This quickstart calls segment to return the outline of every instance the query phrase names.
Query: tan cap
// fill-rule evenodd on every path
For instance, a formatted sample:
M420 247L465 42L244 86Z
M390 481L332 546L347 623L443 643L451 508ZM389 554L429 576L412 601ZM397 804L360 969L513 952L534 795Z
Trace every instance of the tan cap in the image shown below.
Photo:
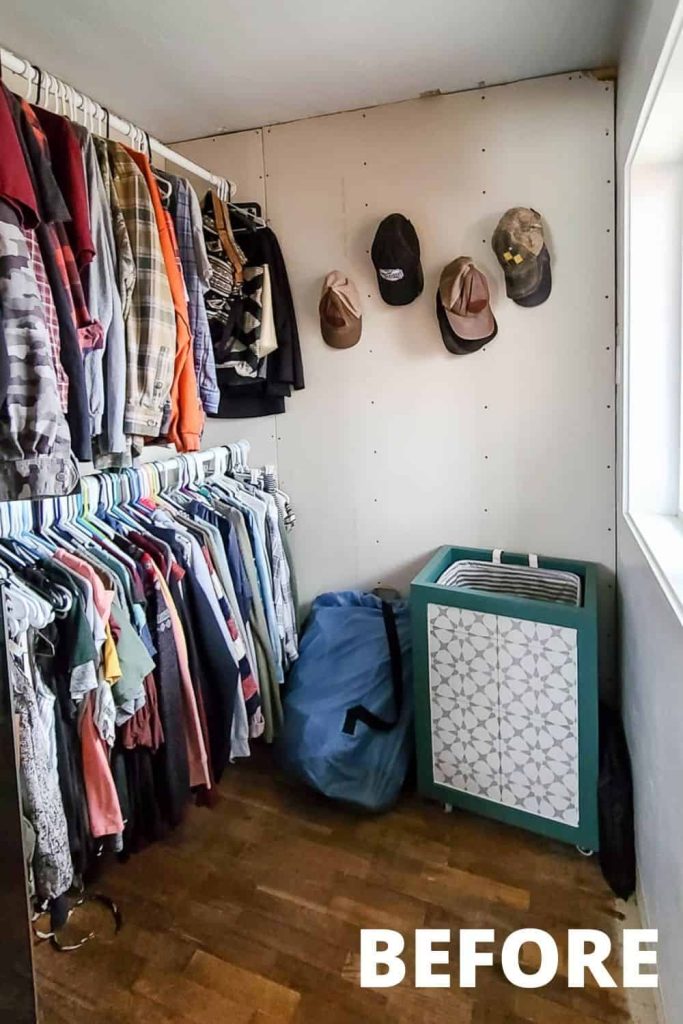
M361 336L362 324L362 315L359 295L353 281L339 271L329 272L324 281L319 306L321 332L325 342L332 347L339 349L349 348L357 344Z
M497 334L497 325L490 306L487 278L475 265L470 257L464 256L456 259L446 266L441 274L437 296L437 312L444 344L452 353L463 354L475 351Z

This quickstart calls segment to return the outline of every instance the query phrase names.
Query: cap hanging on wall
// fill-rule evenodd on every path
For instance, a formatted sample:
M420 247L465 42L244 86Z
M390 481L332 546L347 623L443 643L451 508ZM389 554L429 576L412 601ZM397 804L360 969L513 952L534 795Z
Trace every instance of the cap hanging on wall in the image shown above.
M320 324L323 339L330 347L341 349L353 347L360 340L362 328L362 315L359 294L352 280L339 271L335 270L327 274L323 284L319 306Z
M518 305L529 307L540 305L550 296L552 284L550 257L545 244L541 214L530 208L516 207L508 210L500 220L493 235L492 246L505 275L507 295Z
M384 301L391 305L405 305L410 303L422 293L424 280L420 259L420 246L416 231L411 222L403 214L393 213L382 220L377 230L372 246L371 255L377 274L379 290Z
M484 274L475 266L471 257L463 256L453 261L444 268L441 274L436 299L437 318L445 347L453 354L467 354L477 351L497 335L497 324L490 306L488 282Z

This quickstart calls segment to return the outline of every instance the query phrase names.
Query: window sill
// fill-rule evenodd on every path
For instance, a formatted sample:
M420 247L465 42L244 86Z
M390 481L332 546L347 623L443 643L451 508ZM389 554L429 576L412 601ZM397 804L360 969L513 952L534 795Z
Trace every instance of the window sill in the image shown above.
M649 513L628 513L625 518L664 592L681 623L683 624L683 519L677 516Z

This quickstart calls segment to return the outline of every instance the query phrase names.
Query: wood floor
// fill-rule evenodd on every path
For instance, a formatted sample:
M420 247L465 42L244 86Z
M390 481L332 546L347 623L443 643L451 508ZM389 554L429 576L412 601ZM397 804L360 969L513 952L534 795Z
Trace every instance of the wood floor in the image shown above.
M439 807L407 795L396 811L378 818L359 817L281 779L265 753L253 763L235 765L222 783L220 804L211 810L193 807L180 831L125 863L108 867L98 888L119 902L125 925L115 938L109 912L95 905L77 912L71 926L81 934L95 928L98 937L75 952L61 955L44 943L35 949L43 1024L91 1024L100 1020L125 1024L288 1024L348 1024L367 1021L406 1024L588 1024L631 1021L622 990L566 989L566 958L561 954L560 978L542 991L519 990L506 983L499 965L483 970L476 991L457 988L457 963L451 966L455 984L451 989L415 990L409 965L405 984L389 991L359 988L358 932L362 926L395 928L410 935L416 927L493 927L501 939L515 928L535 926L553 933L562 951L567 927L596 927L616 935L623 916L602 879L596 861L583 858L574 850L464 813L444 814Z

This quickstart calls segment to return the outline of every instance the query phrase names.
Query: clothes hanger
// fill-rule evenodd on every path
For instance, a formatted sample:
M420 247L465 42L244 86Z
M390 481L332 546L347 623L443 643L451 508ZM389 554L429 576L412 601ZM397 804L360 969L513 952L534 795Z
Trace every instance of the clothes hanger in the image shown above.
M233 232L236 234L247 232L251 232L267 227L265 220L251 211L247 206L243 206L230 202L226 204L231 214L231 221ZM234 217L237 221L237 224L234 223Z
M173 184L159 171L155 167L153 170L157 184L163 200L170 201L173 191Z

